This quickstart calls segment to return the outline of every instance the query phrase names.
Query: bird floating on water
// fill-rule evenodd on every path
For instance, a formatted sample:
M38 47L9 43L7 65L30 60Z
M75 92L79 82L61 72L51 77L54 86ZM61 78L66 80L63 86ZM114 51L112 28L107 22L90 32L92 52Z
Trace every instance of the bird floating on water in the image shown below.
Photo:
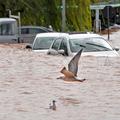
M49 108L53 110L56 110L56 103L55 105L56 101L54 99L52 102L52 105L50 104Z
M67 71L66 67L63 67L61 71L60 72L65 75L63 76L58 78L58 79L62 79L66 81L74 82L75 81L82 82L86 80L87 79L81 79L77 77L78 67L78 63L83 50L82 48L79 52L78 50L78 52L71 60L68 65L68 69Z

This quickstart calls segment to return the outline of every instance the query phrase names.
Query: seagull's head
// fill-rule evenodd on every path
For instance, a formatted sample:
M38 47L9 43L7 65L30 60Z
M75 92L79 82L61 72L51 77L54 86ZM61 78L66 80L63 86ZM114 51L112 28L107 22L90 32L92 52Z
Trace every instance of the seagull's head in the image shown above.
M63 73L66 69L66 67L63 67L61 71L59 72Z
M57 101L53 100L52 102L55 103Z

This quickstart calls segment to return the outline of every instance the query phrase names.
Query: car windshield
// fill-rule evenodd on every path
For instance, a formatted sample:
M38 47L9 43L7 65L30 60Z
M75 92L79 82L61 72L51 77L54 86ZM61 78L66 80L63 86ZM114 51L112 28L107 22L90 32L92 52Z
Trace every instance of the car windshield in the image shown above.
M40 50L49 49L50 46L55 38L56 37L40 37L36 38L36 39L33 45L33 50Z
M70 41L70 48L72 52L76 52L80 50L82 47L84 51L85 52L91 52L106 51L111 51L112 49L112 48L103 38L96 37L92 38L82 38L70 39L69 43Z

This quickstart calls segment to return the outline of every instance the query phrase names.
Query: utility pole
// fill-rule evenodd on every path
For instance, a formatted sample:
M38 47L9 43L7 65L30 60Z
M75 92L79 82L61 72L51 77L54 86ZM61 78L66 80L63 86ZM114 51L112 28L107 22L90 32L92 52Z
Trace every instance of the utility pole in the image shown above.
M62 0L62 31L63 33L66 29L66 9L65 11L66 1L64 0Z
M108 27L108 41L110 38L110 32L109 28L110 24L110 15L109 17L110 13L110 6L107 6L107 15Z

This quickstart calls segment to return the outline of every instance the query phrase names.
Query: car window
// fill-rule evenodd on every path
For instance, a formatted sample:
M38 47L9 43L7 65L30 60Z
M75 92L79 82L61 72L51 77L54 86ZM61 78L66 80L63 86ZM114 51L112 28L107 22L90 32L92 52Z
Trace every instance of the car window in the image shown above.
M60 46L59 50L60 49L63 49L65 52L64 51L65 55L68 55L68 51L67 44L67 40L66 39L62 39Z
M49 49L50 46L55 38L56 37L40 37L36 38L36 39L33 45L33 50L40 50Z
M79 39L70 39L69 42L71 51L74 52L78 52L81 48L82 50L81 43L80 43L81 41L83 45L84 44L81 40L83 39L77 40Z
M29 29L27 28L21 28L21 34L29 34Z
M80 50L79 49L83 48L84 52L91 52L95 51L93 52L98 51L108 51L112 50L111 46L102 38L96 37L92 38L83 38L71 39L70 42L70 48L72 52L76 52Z
M94 44L98 46L98 47L109 48L107 49L112 49L110 45L102 38L90 38L93 43ZM88 44L87 42L86 44Z
M61 42L62 42L62 38L59 38L55 40L52 46L52 49L57 50L59 50Z
M21 34L32 34L43 33L47 31L41 28L21 28Z
M47 32L45 30L38 28L30 28L29 30L29 34L31 34L42 33Z
M1 24L0 27L0 35L12 35L13 34L12 27L12 23L4 23L6 24Z

